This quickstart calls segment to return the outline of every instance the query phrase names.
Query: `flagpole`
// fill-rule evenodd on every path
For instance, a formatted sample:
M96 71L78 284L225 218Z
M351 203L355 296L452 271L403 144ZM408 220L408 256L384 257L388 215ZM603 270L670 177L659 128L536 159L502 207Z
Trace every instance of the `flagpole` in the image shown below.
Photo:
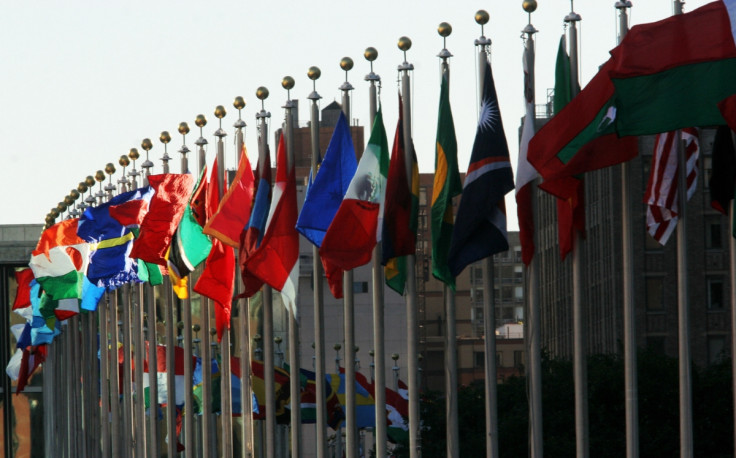
M680 447L680 457L693 457L692 390L691 363L689 329L689 312L688 308L689 296L687 269L688 265L687 250L687 214L686 210L687 198L687 162L685 149L682 142L681 130L677 130L675 136L678 165L678 211L677 238L678 298L678 343L679 377ZM675 15L682 15L684 2L680 0L674 0L674 7Z
M220 375L221 385L221 434L222 448L221 452L222 456L232 456L233 452L232 407L232 394L231 365L230 356L231 352L230 345L230 323L228 322L221 335L220 349L221 357ZM225 188L225 169L224 146L223 138L227 135L221 126L222 118L227 114L224 106L218 105L215 110L215 115L219 121L219 127L214 135L218 138L217 143L217 159L218 163L217 178L219 193L219 201L223 196ZM225 250L233 249L226 245Z
M583 254L584 246L581 234L575 230L572 252L573 311L573 339L574 343L573 356L573 370L575 391L575 409L576 453L578 457L589 457L588 416L587 355L587 314L583 304ZM570 40L571 93L574 98L579 91L578 54L578 45L577 22L581 21L581 16L573 11L571 0L571 12L565 17L564 21L570 24Z
M623 255L622 260L624 315L624 352L625 386L626 434L626 458L639 458L638 404L638 394L636 342L636 332L633 263L634 258L633 237L633 213L632 206L633 199L630 188L633 181L631 162L624 162L621 166L622 200L622 233ZM619 9L619 32L618 43L622 41L628 30L628 22L627 9L632 7L631 1L616 1L615 8Z
M134 451L133 448L135 439L134 432L133 402L132 395L132 363L130 353L132 344L131 341L131 320L130 309L132 305L130 285L126 283L121 287L122 299L122 336L123 340L122 344L123 354L123 385L122 389L123 401L124 443L123 456L131 456ZM121 183L120 193L127 192L127 180ZM111 175L115 170L113 164L108 164L111 169L106 168L106 172ZM110 183L110 186L115 186Z
M455 291L444 283L443 288L443 294L445 302L446 323L445 350L445 394L446 430L446 453L448 457L459 457L459 440L457 403L458 399L457 388L457 349ZM438 25L438 34L443 38L443 48L437 56L441 58L440 78L446 78L449 92L450 67L448 60L452 55L446 47L446 38L453 32L450 23L443 22Z
M181 315L183 327L183 345L184 373L184 433L183 431L185 452L187 457L195 456L194 441L195 434L193 409L194 407L193 396L192 365L191 363L193 355L192 348L192 332L191 305L192 283L193 273L190 272L187 282L187 298L181 301ZM180 169L182 174L190 173L189 168L187 155L190 151L186 144L186 136L190 130L187 122L181 122L178 127L178 131L182 136L182 145L178 151L181 155L181 165Z
M301 456L301 421L299 371L300 366L299 345L299 322L298 309L294 303L286 309L291 309L288 320L289 342L289 364L291 368L291 375L290 392L292 409L290 417L291 429L291 448L292 456ZM290 97L290 91L294 85L293 77L287 76L282 79L282 87L287 90L287 100L284 106L286 122L284 131L287 155L288 171L294 171L294 119L292 113L295 106Z
M358 439L356 412L355 368L354 361L355 357L354 314L353 270L343 271L344 331L345 363L346 430L346 458L353 458L357 457ZM339 88L342 92L342 110L349 124L351 119L350 92L354 88L348 81L348 72L353 68L353 62L351 58L345 57L340 60L340 68L345 71L345 81Z
M241 377L240 395L241 399L241 424L242 446L241 456L245 458L253 456L253 426L251 384L250 373L251 375L249 307L247 299L242 299L237 301L239 307L240 321L238 329L239 351L238 357L240 361ZM238 119L234 124L236 131L236 146L238 153L238 164L242 159L244 143L244 134L243 129L247 126L241 115L241 110L246 106L244 98L239 96L234 99L233 105L238 111ZM236 275L236 297L243 289L242 278ZM240 256L236 250L236 274Z
M375 456L379 458L385 458L387 454L386 447L387 443L386 398L385 392L386 384L385 367L386 361L385 348L384 299L384 279L383 266L381 265L382 251L380 243L376 243L372 255L372 280L373 318L374 352L374 392L376 425L374 437L375 443ZM365 80L370 82L369 91L369 112L371 129L374 123L377 110L377 90L376 85L381 83L380 76L373 72L373 62L379 57L376 48L370 47L364 51L364 56L370 63L370 73L365 76Z
M407 274L406 279L406 294L408 365L409 420L410 454L411 458L421 456L421 442L418 373L418 317L415 267L415 254L406 255ZM406 53L411 47L411 40L407 37L400 37L398 47L403 52L404 62L397 68L401 75L401 88L403 103L403 139L405 147L405 163L407 167L407 177L410 187L412 182L414 158L413 145L411 139L411 89L409 72L414 69L413 65L407 62Z
M731 288L730 290L731 308L731 330L732 334L731 349L731 354L736 356L736 240L733 236L736 231L736 225L734 222L735 213L734 208L736 201L732 199L729 211L730 230L729 237L730 267L729 275ZM736 417L736 364L732 364L732 376L733 394L734 414ZM736 143L736 134L731 130L731 141ZM734 448L736 452L736 433L734 436L735 443Z
M200 295L200 324L202 331L202 339L200 355L201 356L202 380L202 449L203 457L209 457L211 454L213 441L212 432L212 427L214 420L211 412L212 384L211 360L210 355L210 306L209 299L204 296ZM204 146L208 144L207 140L203 137L202 130L207 123L206 117L202 114L198 114L195 120L195 124L200 130L200 137L195 141L195 145L199 147L199 169L202 170L206 164L206 153Z
M493 286L493 266L492 257L488 257L481 261L484 291L483 300L485 371L485 380L486 450L487 457L498 457L498 450L496 400L496 383L497 377L496 371L495 312ZM479 48L478 57L479 83L481 88L479 100L482 100L484 75L488 60L488 49L492 41L484 35L484 25L490 20L487 11L479 10L475 15L475 20L481 27L481 36L475 40L475 45Z
M312 264L315 344L315 365L316 415L316 450L318 458L327 458L327 423L325 377L325 349L324 316L323 270L319 253L319 247L312 245ZM319 67L313 66L308 69L308 77L313 83L313 90L307 98L312 101L310 118L312 155L311 166L312 177L316 177L318 166L318 158L320 154L319 133L320 122L318 101L322 98L316 91L316 80L322 75Z
M265 451L264 456L273 457L275 452L275 392L273 332L273 307L272 288L265 284L262 288L263 332L263 358L264 372L265 398ZM255 116L259 122L259 164L263 164L268 153L268 138L267 119L272 115L264 109L263 103L270 93L266 87L258 87L256 94L257 98L262 102L262 110Z

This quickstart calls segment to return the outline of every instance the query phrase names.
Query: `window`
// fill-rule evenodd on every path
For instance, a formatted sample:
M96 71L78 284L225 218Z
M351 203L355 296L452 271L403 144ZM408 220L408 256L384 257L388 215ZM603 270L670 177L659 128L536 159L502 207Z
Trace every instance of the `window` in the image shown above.
M663 286L663 281L661 277L648 277L646 280L646 296L647 294L646 306L648 311L663 311L664 308L662 292Z
M353 282L353 292L354 294L363 293L367 293L368 291L368 282Z
M724 308L723 293L723 278L710 278L706 281L708 282L707 288L708 296L708 310L719 310Z
M514 367L517 368L523 368L524 361L523 360L523 352L520 350L515 350L513 354L514 356Z
M427 188L425 187L420 187L419 194L419 205L422 206L426 206L427 204Z
M705 190L709 190L709 185L712 174L712 157L705 156L703 160L703 175L704 177L703 181Z
M475 352L473 353L474 363L474 367L480 368L485 367L485 353L483 352Z
M712 364L717 362L724 356L725 344L725 336L721 335L714 336L707 336L708 355L707 356L708 360L708 364Z
M516 281L522 281L523 277L523 270L522 266L518 265L516 266L514 266L514 277Z
M519 286L516 286L514 289L514 298L517 300L522 300L524 297L523 291L523 287Z
M718 249L723 247L721 234L721 226L720 217L713 218L708 218L706 221L705 235L706 237L706 248L714 249Z

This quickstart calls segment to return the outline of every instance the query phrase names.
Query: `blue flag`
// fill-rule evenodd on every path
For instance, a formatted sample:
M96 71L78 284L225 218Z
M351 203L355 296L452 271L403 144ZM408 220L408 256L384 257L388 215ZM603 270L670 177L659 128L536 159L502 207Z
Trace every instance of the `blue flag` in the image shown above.
M304 204L298 218L296 227L298 231L317 247L321 246L323 238L339 207L354 175L357 168L357 162L353 143L345 115L341 112L331 139L320 167L307 191Z
M123 193L96 207L88 207L80 218L77 233L79 237L93 244L87 274L90 282L100 287L114 289L125 283L139 281L136 262L129 255L131 251L134 233L111 216L110 210L125 210L126 206L137 208L147 208L147 205L142 205L142 201L149 200L153 192L151 187L144 187L139 189Z
M514 189L513 177L507 145L490 64L486 63L483 86L483 96L475 139L453 230L448 262L452 275L457 277L468 264L508 249L507 225L504 195Z

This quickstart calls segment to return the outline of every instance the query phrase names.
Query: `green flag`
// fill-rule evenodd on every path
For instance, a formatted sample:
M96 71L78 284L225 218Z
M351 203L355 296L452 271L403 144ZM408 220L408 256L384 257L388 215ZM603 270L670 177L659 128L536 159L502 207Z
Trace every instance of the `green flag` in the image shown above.
M448 258L454 222L452 198L462 193L462 188L457 161L457 146L453 119L449 99L449 87L447 75L442 76L438 119L435 164L435 171L431 209L432 265L432 275L455 290L455 279L448 266Z
M555 73L555 80L553 106L554 114L559 113L572 99L572 88L570 68L570 58L566 51L565 42L565 35L563 34L560 40L556 62Z

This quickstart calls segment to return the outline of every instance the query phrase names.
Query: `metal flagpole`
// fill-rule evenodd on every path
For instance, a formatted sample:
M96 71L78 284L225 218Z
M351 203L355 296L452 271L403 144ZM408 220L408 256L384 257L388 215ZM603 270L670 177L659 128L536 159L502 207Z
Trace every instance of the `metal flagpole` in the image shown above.
M327 423L325 379L325 352L323 271L318 248L315 244L312 249L314 320L315 346L315 356L316 424L316 450L318 458L327 458ZM316 177L318 166L318 159L320 155L319 132L320 123L318 102L321 98L316 89L316 81L321 75L320 68L312 66L308 71L308 77L313 83L313 90L307 98L312 101L310 121L312 158L311 163L311 169L312 177Z
M212 380L210 352L210 302L208 298L201 296L200 301L200 315L202 334L201 358L202 378L202 446L203 457L209 457L211 452L213 440L212 433L212 427L214 420L211 412L212 386ZM203 127L207 124L207 120L203 114L198 114L194 122L200 130L200 137L194 142L199 148L199 162L200 170L203 169L206 163L206 153L204 146L208 144L207 140L203 137L202 132Z
M251 375L249 307L247 299L242 299L237 301L240 317L240 322L237 330L239 343L239 356L241 372L241 385L240 389L241 405L241 434L242 438L241 455L244 458L252 456L254 448L253 443L253 426L251 384L250 373ZM241 115L241 111L245 106L245 100L239 95L234 101L233 105L238 111L238 119L234 124L236 131L236 147L238 154L238 164L242 157L244 141L244 134L243 129L247 126ZM236 297L243 289L242 277L236 275ZM239 254L236 250L236 274L240 263Z
M730 276L731 322L731 330L732 334L731 349L731 354L736 356L736 238L732 237L736 230L736 225L734 225L734 205L736 205L736 200L732 200L729 210L730 231L729 236L730 267L729 278ZM736 415L736 364L732 364L733 401L734 405L734 415ZM736 143L736 135L732 130L731 135L731 141ZM734 445L736 451L736 442ZM736 436L735 434L734 439L736 441Z
M634 258L633 237L633 212L632 208L633 200L630 187L633 182L632 166L630 162L624 162L621 166L622 204L622 235L623 253L622 260L624 315L624 351L625 385L626 435L626 457L631 458L637 458L639 454L638 408L638 395L636 341L636 333L633 262ZM619 9L619 34L618 41L620 44L628 30L627 8L631 8L631 1L616 1L615 8Z
M692 385L689 328L689 312L688 307L689 297L687 269L688 265L687 252L687 214L686 210L687 198L687 162L685 149L682 142L681 131L677 130L675 135L678 161L678 213L677 236L678 302L678 348L679 370L680 457L693 457L692 393ZM674 0L675 15L682 14L684 2L680 0Z
M231 379L230 340L230 323L228 323L222 334L220 345L221 361L220 369L221 391L221 434L222 448L221 452L222 456L232 456L233 450L232 407L232 395L231 391L232 383ZM221 128L222 118L227 114L224 106L218 105L215 110L215 115L219 121L219 127L214 135L218 138L217 143L217 159L218 163L217 178L219 186L219 198L221 201L225 188L225 168L224 145L223 138L228 134ZM224 249L231 250L227 245ZM242 400L244 406L245 400Z
M573 306L573 339L574 343L573 362L573 369L575 394L576 453L578 457L589 457L588 418L587 358L587 316L583 300L583 274L583 240L579 232L575 230L572 258ZM571 11L563 20L570 25L570 70L572 87L571 92L574 98L579 91L578 54L578 45L577 22L581 21L581 16L574 12L573 0L571 0Z
M527 268L528 290L528 313L524 335L529 364L528 381L530 396L529 409L532 451L532 456L542 457L542 409L541 386L541 342L539 277L540 265L536 252ZM527 35L525 39L527 74L530 94L526 95L528 104L532 105L526 109L531 109L533 114L535 99L535 52L534 35L537 31L531 23L531 13L535 11L537 6L536 1L523 2L523 8L529 15L529 22L522 32ZM538 194L536 179L530 183L530 197L532 204L532 214L536 218L538 206L537 198ZM538 232L536 229L533 234L535 246L538 246Z
M446 452L448 457L459 457L459 433L458 429L457 358L456 320L455 301L455 293L453 289L444 284L443 293L445 299L446 321L445 352L445 385L446 437ZM438 55L442 60L440 68L440 77L447 79L449 88L450 69L448 59L453 56L446 47L446 38L452 33L452 26L444 21L438 27L438 33L443 39L443 48Z
M345 352L345 387L346 409L346 458L355 458L358 450L358 435L356 415L355 367L353 363L355 358L354 313L353 270L343 271L343 285ZM342 110L350 126L351 113L350 100L350 91L354 89L348 81L348 72L353 66L353 60L347 56L340 60L340 68L345 71L345 81L339 88L342 92Z
M300 397L300 385L299 324L299 317L297 305L292 303L292 309L289 314L289 362L291 369L290 393L292 406L290 419L291 425L291 448L292 456L299 457L302 451L301 442L301 420ZM285 130L288 170L294 170L294 117L292 113L295 107L290 97L290 91L294 85L294 79L288 76L282 80L282 85L287 91L287 101L284 107L286 118Z
M265 394L265 456L274 457L275 445L275 393L273 327L273 305L272 290L270 286L264 285L262 289L263 329L263 359ZM264 101L269 95L268 89L262 86L257 89L256 96L261 101L262 109L256 116L259 123L259 164L263 164L268 153L268 137L267 120L272 115L264 109Z
M382 254L381 244L376 243L372 255L372 284L374 354L374 382L376 427L374 431L375 449L375 457L384 458L388 455L386 449L387 442L386 401L385 390L386 386L385 367L386 362L384 332L384 276L381 261ZM379 57L376 48L370 47L364 51L364 56L370 63L370 73L365 76L365 80L370 82L369 91L369 117L372 130L377 110L377 83L380 88L381 77L373 72L373 62Z
M483 301L484 341L485 363L485 397L486 443L486 454L489 458L498 456L498 439L497 435L498 427L496 405L496 383L497 377L495 356L496 352L495 331L495 303L493 279L494 274L492 257L488 257L481 260L484 296ZM491 44L491 40L484 36L484 25L490 20L487 11L479 10L475 15L475 20L481 27L481 36L475 40L475 44L478 48L478 60L479 102L483 98L483 89L484 74L488 61L488 49Z
M191 271L187 283L187 298L180 302L181 306L181 313L183 325L183 339L184 377L184 392L185 396L184 411L184 443L186 456L189 457L195 456L194 441L195 434L194 423L194 412L192 370L192 325L191 310L192 278L193 274ZM186 144L186 135L190 130L187 122L181 122L178 127L178 131L182 136L182 145L178 152L181 154L181 174L190 173L188 163L187 155L190 151Z
M415 266L416 262L415 255L406 255L406 292L408 363L409 419L410 457L417 457L421 455L420 420L418 370L418 315ZM401 92L403 103L403 138L405 150L405 162L407 166L407 177L411 187L414 157L413 146L411 139L411 89L409 72L414 69L413 65L407 62L406 53L411 47L411 40L407 37L400 37L398 47L403 52L404 62L398 66L398 70L401 74Z
M335 436L335 452L334 456L342 458L343 456L342 430L342 426L338 426ZM336 369L336 373L339 377L340 369L340 357L339 352L342 347L340 343L333 344L333 348L336 352L335 363ZM342 421L339 423L342 424Z
M682 144L681 131L677 130L675 137L678 157L678 197L679 209L677 231L678 298L678 343L679 377L680 445L680 457L693 457L692 416L692 387L689 328L687 261L687 243L686 239L687 229L685 208L687 201L687 181L685 149Z

